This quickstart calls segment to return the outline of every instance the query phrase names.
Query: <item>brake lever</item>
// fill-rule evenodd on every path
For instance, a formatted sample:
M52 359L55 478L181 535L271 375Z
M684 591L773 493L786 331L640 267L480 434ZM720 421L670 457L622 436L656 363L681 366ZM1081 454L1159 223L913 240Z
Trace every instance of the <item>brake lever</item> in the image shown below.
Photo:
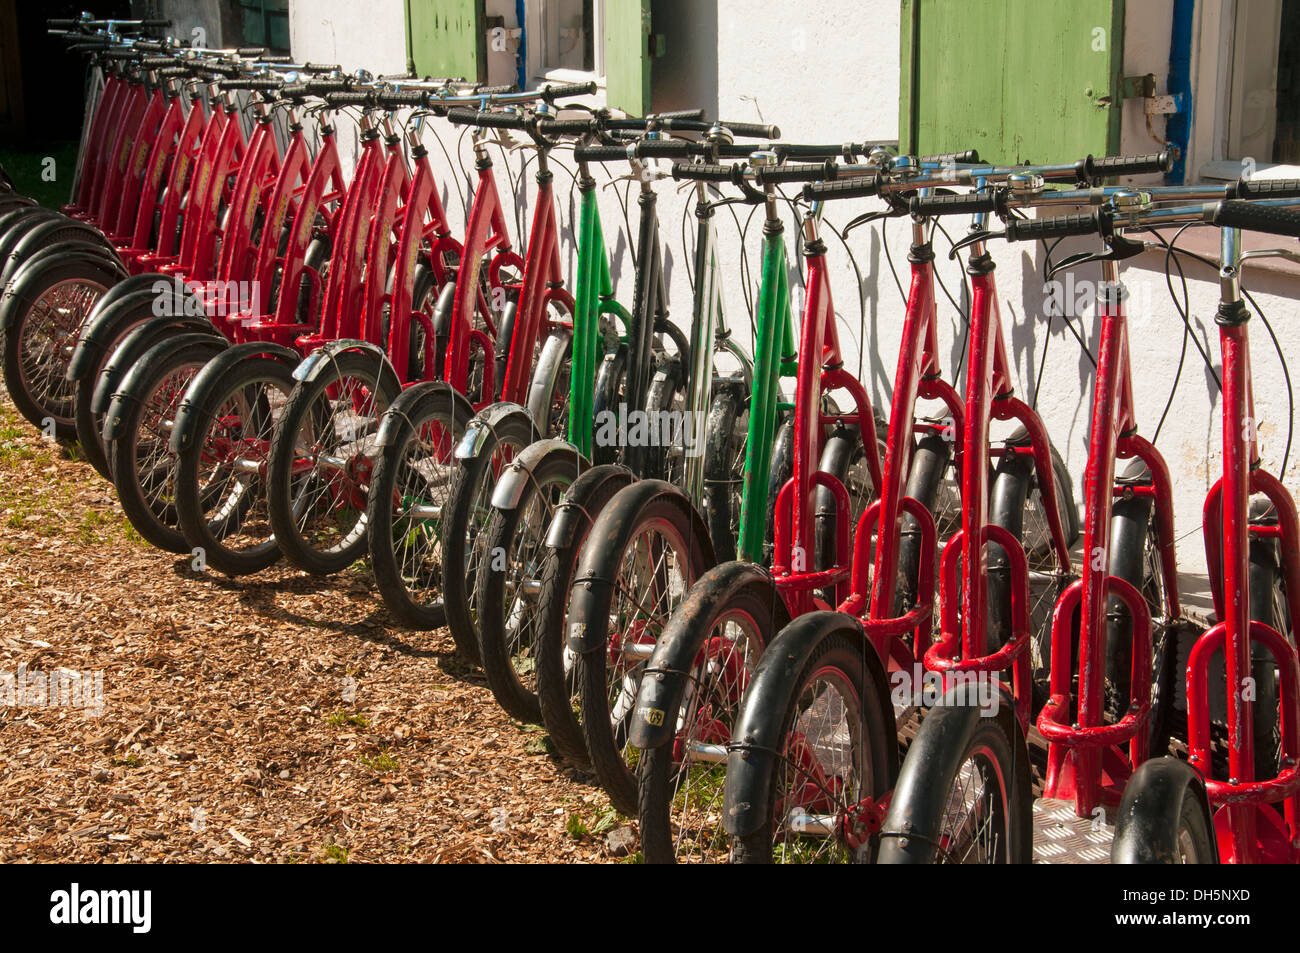
M955 242L950 250L948 257L952 260L956 260L960 251L964 248L994 238L1000 238L1005 237L1005 232L997 232L981 229L969 233L964 237Z
M1113 261L1120 261L1136 256L1146 250L1146 243L1134 241L1120 235L1113 235L1107 241L1107 249L1103 252L1087 252L1074 254L1053 265L1047 272L1048 279L1063 270L1094 262Z
M891 208L884 210L878 210L861 214L848 222L842 232L842 237L847 237L852 230L860 226L884 219L901 217L905 213Z

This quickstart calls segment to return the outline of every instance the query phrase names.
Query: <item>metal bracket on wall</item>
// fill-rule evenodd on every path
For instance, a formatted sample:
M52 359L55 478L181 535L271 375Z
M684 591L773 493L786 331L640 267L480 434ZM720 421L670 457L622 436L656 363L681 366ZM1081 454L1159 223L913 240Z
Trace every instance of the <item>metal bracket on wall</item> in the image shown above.
M1144 112L1148 115L1167 115L1181 112L1183 107L1182 94L1156 95L1156 78L1154 74L1149 73L1144 75L1124 77L1122 85L1124 99L1140 98L1144 100Z

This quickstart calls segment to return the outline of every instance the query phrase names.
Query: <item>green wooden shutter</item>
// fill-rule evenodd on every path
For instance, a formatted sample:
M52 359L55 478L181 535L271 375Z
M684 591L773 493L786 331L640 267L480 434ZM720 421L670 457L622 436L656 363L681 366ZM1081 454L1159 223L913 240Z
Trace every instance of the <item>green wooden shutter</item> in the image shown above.
M1003 163L1060 161L1118 151L1123 88L1122 84L1124 0L1072 0L1047 4L1037 0L901 0L900 149L906 153L927 155L977 147L982 159Z
M605 46L604 50L608 105L623 110L634 116L644 116L650 111L651 95L651 69L649 51L649 40L651 28L651 0L605 0Z
M447 77L462 77L471 81L486 81L485 17L482 0L406 0L408 70L412 69L420 76Z

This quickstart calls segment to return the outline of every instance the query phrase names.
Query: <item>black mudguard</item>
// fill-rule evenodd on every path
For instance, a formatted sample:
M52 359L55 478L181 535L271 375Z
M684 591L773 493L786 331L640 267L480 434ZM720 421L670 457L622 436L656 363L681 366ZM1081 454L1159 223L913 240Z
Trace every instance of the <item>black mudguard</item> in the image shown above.
M127 328L141 322L140 312L156 299L150 288L140 288L124 294L116 294L122 283L109 290L92 311L73 351L65 378L70 381L81 381L94 372L98 363L112 343L119 340ZM153 316L150 310L144 320Z
M272 343L248 342L229 347L215 356L192 380L182 398L169 445L171 452L178 453L188 448L196 436L201 419L209 412L214 412L217 408L212 405L212 388L233 368L244 360L259 356L272 358L291 370L297 365L300 355L289 347Z
M157 343L137 360L123 377L114 394L106 412L102 433L106 444L126 436L126 425L124 409L127 402L138 400L136 393L153 373L160 362L166 360L176 351L194 344L205 344L210 347L211 355L215 356L229 346L225 339L216 335L200 333L186 333Z
M60 244L64 253L55 257L42 257L39 261L24 263L14 274L0 304L0 332L5 332L15 323L22 312L22 304L15 300L21 294L24 299L30 298L23 286L28 278L43 269L65 265L71 261L84 264L104 279L106 285L112 285L126 276L125 270L117 260L105 253L102 245L95 245L85 242L74 241Z
M910 838L924 846L932 846L940 839L940 827L949 804L950 790L931 784L933 778L955 776L976 729L988 715L958 695L963 690L959 687L949 691L940 704L931 709L907 753L883 828L880 863L915 863L906 846ZM1012 862L1029 862L1032 839L1032 824L1028 751L1025 738L1015 714L1014 698L1003 683L995 719L1010 740L1023 774L1008 780L1008 784L1022 786L1024 814L1011 822L1020 824L1025 836L1024 855Z
M698 580L675 610L659 639L640 683L631 730L631 743L642 750L670 743L676 731L675 719L682 702L695 661L710 634L708 628L696 623L700 618L712 616L739 593L752 587L770 606L775 631L781 631L789 622L788 612L768 571L752 563L731 561L712 568Z
M635 479L630 469L618 464L605 464L595 466L583 473L568 489L557 507L547 532L546 545L554 550L571 544L580 524L590 513L588 506L590 500L599 497L607 500L624 487L630 485Z
M867 677L874 681L888 738L896 735L885 672L874 650L868 646L860 621L843 613L825 610L802 615L786 626L763 653L744 696L739 717L732 734L733 746L728 757L723 816L724 829L735 838L750 835L762 826L771 807L766 783L781 755L781 711L789 701L813 652L828 636L848 630L863 642ZM898 772L896 746L889 745L886 752L890 785Z
M473 410L469 400L443 381L425 381L406 388L399 393L381 419L376 438L376 445L382 448L393 444L397 441L400 428L412 414L412 408L427 396L437 393L443 394L452 405L460 405L460 411L466 419L473 415Z
M220 333L205 319L160 317L148 321L132 330L113 353L95 385L90 408L96 414L106 414L117 385L144 354L162 339L189 333L198 333L218 337Z
M1145 761L1130 777L1118 810L1111 862L1117 864L1173 864L1179 855L1177 839L1178 821L1185 798L1193 797L1202 813L1215 851L1213 862L1219 863L1212 814L1203 780L1189 764L1174 757L1166 756Z
M629 542L640 512L653 498L665 495L676 501L690 519L693 533L704 550L706 564L715 563L711 541L706 525L682 490L670 483L660 480L641 480L619 491L602 510L592 526L575 574L570 603L569 630L566 634L566 645L575 652L583 653L605 649L605 638L590 635L589 620L607 618L612 599L614 579L607 578L609 553L623 551ZM598 633L603 633L605 625L595 627Z

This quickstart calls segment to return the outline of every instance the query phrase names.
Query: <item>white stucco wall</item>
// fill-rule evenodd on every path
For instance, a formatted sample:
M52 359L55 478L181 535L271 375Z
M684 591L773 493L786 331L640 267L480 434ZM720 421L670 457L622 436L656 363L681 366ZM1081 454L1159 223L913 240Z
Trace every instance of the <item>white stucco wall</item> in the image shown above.
M678 100L692 90L723 119L775 121L793 141L893 140L897 138L899 6L896 0L825 0L814 7L791 0L755 5L734 0L712 4L664 3L674 17L702 17L699 28L674 21L671 32L717 37L716 72L692 58L679 58L678 72L655 86ZM1005 329L1022 396L1031 400L1044 346L1048 353L1037 405L1081 492L1093 368L1059 318L1047 324L1040 248L993 246ZM828 233L834 292L848 367L860 367L870 395L887 409L904 306L884 252L886 239L899 277L906 283L907 223L895 221L885 230L859 230L849 237L861 284L843 245ZM1174 474L1181 569L1192 576L1205 573L1199 530L1203 498L1219 469L1217 402L1201 359L1189 344L1182 375L1158 443ZM292 4L291 31L296 56L387 72L399 70L405 59L401 0L374 0L362 6L338 0ZM1126 264L1124 274L1130 288L1137 410L1140 432L1151 438L1169 397L1181 353L1183 327L1166 290L1162 255L1147 254ZM1256 400L1265 465L1277 472L1287 437L1288 393L1280 362L1261 322L1253 328ZM689 325L691 294L684 267L694 240L689 195L668 181L658 187L674 320ZM1128 5L1124 74L1167 73L1171 0ZM738 334L748 324L741 261L747 255L751 281L756 285L762 213L754 216L743 246L730 215L721 216L721 257L726 275L728 313ZM1277 330L1285 357L1300 375L1295 277L1248 271L1246 282ZM439 120L431 124L429 142L453 227L461 226L470 186L461 166L445 162L430 136L439 133L450 152L465 140ZM1217 365L1218 351L1213 312L1218 297L1212 271L1188 264L1192 325ZM627 301L632 290L631 258L616 189L601 190L605 231L615 263L618 297ZM1137 100L1125 104L1123 151L1156 151ZM1195 138L1206 143L1205 125L1215 121L1214 75L1197 81ZM958 314L939 291L947 370L951 372L960 348ZM574 209L571 178L557 171L557 193L566 227L566 267L572 272L574 257L568 223ZM962 270L946 258L946 243L938 236L939 274L955 296L961 294ZM826 223L840 225L872 203L829 208ZM1087 311L1074 324L1091 346L1096 340L1095 317ZM520 195L517 222L528 223L532 165ZM1284 479L1293 488L1300 480L1299 446L1292 451ZM517 152L499 168L502 193L510 192L504 165L517 172L523 155ZM512 4L494 0L489 5L513 24ZM1097 279L1096 268L1078 271L1076 281ZM631 191L631 227L635 229L635 190ZM963 223L947 223L955 236ZM744 225L747 208L736 211ZM493 64L494 75L509 65Z

